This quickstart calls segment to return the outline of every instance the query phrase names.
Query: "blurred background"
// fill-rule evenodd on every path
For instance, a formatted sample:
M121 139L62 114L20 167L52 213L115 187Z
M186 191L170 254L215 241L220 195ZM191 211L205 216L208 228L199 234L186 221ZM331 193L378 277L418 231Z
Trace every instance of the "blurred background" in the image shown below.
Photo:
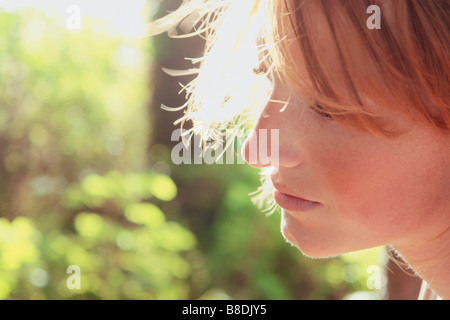
M325 260L308 259L285 242L280 233L278 212L267 217L253 205L248 194L256 190L260 183L258 170L245 165L174 165L171 160L173 123L183 113L162 111L161 104L175 107L184 104L180 83L187 84L191 79L187 77L172 78L160 68L185 69L193 66L185 57L201 57L203 49L202 38L170 39L165 34L151 38L144 36L147 21L163 16L180 5L178 0L87 1L41 0L20 1L0 0L0 299L357 299L382 299L387 291L384 247ZM79 268L79 287L73 288L68 267L74 265ZM374 266L380 269L380 287L371 286Z

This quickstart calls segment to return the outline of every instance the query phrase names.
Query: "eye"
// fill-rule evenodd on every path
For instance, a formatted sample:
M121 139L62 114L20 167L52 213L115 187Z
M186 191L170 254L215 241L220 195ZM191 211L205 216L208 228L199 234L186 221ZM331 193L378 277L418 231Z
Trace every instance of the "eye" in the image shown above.
M327 113L323 107L317 104L316 104L309 107L322 117L327 119L331 120L334 118L328 113Z

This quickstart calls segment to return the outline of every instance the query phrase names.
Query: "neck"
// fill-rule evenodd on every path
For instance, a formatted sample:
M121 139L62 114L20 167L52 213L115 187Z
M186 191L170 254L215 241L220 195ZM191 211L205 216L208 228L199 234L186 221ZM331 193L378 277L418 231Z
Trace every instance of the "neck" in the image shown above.
M421 278L428 283L429 287L440 297L443 299L450 299L450 268L448 267L450 263L450 227L447 222L445 229L435 233L433 237L412 243L411 245L394 245L395 249L399 252L402 257Z

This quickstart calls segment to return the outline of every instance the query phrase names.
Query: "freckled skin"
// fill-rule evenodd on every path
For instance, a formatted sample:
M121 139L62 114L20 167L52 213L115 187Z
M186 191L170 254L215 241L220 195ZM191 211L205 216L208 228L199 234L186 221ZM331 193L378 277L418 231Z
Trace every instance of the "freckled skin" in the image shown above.
M304 254L315 257L322 257L389 244L408 247L414 243L440 233L449 226L450 204L450 136L433 130L424 124L414 123L403 116L387 114L383 120L404 133L395 138L386 138L345 128L336 122L323 117L311 109L309 100L294 93L294 89L283 76L276 74L272 79L274 87L271 98L277 101L289 101L287 108L281 113L282 104L268 101L254 129L279 129L279 163L277 173L271 177L273 181L295 192L296 196L312 201L319 202L323 205L311 211L299 213L282 210L282 231L287 240L299 247ZM336 78L335 85L340 99L346 100L348 91L343 84L344 70L329 45L333 41L330 32L318 27L314 32L315 45L324 53L323 59ZM292 53L300 74L307 74L306 66L296 47L292 45ZM308 2L312 7L311 14L304 18L314 20L315 25L327 25L324 15L315 14L315 2ZM355 66L367 65L366 56L354 51ZM248 161L249 145L254 136L249 138L243 147L243 156ZM353 50L362 49L356 41ZM262 165L251 164L257 168ZM348 41L352 41L350 32Z
M403 115L384 112L388 109L372 103L363 90L357 90L366 107L371 110L381 112L384 116L381 120L395 130L403 133L394 138L383 137L346 128L309 108L312 100L294 93L295 89L281 74L271 76L274 88L271 94L271 100L266 105L254 128L256 132L260 129L279 129L279 157L276 171L271 177L273 182L297 197L321 203L310 210L295 212L282 209L281 230L285 238L309 257L327 257L383 245L392 245L437 292L444 299L449 297L450 276L448 246L450 242L450 136L432 129L423 123L415 123ZM333 89L337 94L339 100L348 101L349 93L344 83L345 71L337 59L337 54L330 45L333 41L331 33L326 31L327 19L313 8L319 3L311 1L303 4L311 7L310 14L305 16L306 25L316 25L312 36L327 70L333 76ZM369 76L372 81L383 84L383 76L372 74L375 62L363 51L363 47L352 39L357 35L346 29L346 38L352 50L349 68L357 71L362 66L367 67L368 73L356 72L355 84L360 83L361 77ZM306 65L298 51L299 47L290 47L297 74L308 74ZM389 1L385 1L382 8L395 33L396 24L389 9ZM243 147L242 154L248 163L249 145L254 145L254 135L250 135ZM281 104L273 101L288 101L287 107L280 113ZM253 167L262 167L266 165L254 162Z
M269 102L264 109L265 118L261 116L254 129L279 129L280 136L279 163L278 171L271 179L285 186L303 198L322 203L321 207L305 213L283 212L282 232L288 240L300 248L305 255L316 257L323 257L388 244L401 244L412 243L427 234L435 232L448 223L445 218L450 206L449 168L450 164L450 141L449 136L438 133L423 125L414 124L403 119L393 117L389 119L396 127L406 131L398 137L390 139L347 129L334 122L324 118L306 106L297 96L284 111L280 113L280 104ZM287 99L289 88L277 84L272 97L278 100ZM248 140L242 153L248 156Z

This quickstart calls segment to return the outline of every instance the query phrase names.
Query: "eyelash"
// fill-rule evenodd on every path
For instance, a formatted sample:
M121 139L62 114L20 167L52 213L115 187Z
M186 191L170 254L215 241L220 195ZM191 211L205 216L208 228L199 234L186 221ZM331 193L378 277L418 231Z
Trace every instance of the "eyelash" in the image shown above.
M310 106L310 108L322 117L327 119L331 120L334 118L328 113L327 113L323 107L319 105L315 104L316 105Z

